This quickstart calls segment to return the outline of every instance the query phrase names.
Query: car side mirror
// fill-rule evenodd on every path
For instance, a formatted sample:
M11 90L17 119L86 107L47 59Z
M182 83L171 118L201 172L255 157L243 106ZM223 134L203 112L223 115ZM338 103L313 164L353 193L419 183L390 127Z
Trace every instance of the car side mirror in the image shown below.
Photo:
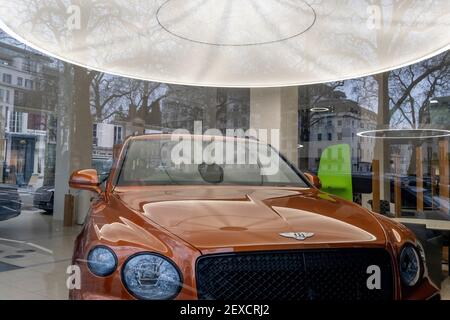
M85 169L83 170L79 170L72 173L69 180L69 185L71 188L85 190L94 192L99 194L102 192L101 190L97 172L95 169Z
M313 186L319 189L322 187L319 177L315 175L308 173L304 173L304 174Z

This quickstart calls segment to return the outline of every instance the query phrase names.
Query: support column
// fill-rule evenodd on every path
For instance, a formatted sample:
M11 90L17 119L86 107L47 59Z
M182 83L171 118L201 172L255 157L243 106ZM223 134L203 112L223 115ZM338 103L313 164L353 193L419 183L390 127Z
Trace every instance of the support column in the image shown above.
M4 183L3 178L4 180L3 174L5 161L6 149L6 141L5 130L7 123L6 119L7 115L7 113L5 109L5 107L0 107L0 183Z
M279 147L279 151L290 161L298 167L298 87L286 87L284 88L259 88L251 89L250 98L250 129L265 129L269 130L274 129L279 129L279 141L277 141Z
M86 69L79 67L74 67L64 64L64 73L60 85L64 87L60 90L65 94L60 97L60 102L57 113L57 133L55 181L54 206L54 220L63 220L64 216L64 199L66 194L72 192L75 196L75 214L77 223L82 223L87 212L92 194L86 191L73 191L69 190L68 181L71 173L75 170L83 169L91 167L92 150L92 121L89 106L89 75Z
M386 200L390 202L390 182L386 175L390 170L390 160L389 144L386 139L377 139L374 148L374 159L379 161L380 175L381 182L380 195L381 200ZM378 83L378 106L377 129L389 129L389 93L388 89L389 71L375 76Z

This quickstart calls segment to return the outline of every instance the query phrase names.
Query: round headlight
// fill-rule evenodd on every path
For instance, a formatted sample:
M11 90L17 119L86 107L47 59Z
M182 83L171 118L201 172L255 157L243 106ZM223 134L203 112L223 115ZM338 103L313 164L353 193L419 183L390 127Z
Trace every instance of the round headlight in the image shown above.
M171 299L175 297L180 291L182 283L182 279L180 273L175 265L166 258L160 255L151 253L140 253L130 257L126 262L122 270L122 279L129 292L138 299L160 300Z
M117 258L114 252L109 248L105 246L95 246L89 253L87 259L87 265L90 271L94 274L98 276L104 277L109 275L113 273L116 269L117 265Z
M407 245L401 250L399 263L400 275L403 283L408 286L412 286L416 285L420 278L421 274L421 262L417 250L411 245Z

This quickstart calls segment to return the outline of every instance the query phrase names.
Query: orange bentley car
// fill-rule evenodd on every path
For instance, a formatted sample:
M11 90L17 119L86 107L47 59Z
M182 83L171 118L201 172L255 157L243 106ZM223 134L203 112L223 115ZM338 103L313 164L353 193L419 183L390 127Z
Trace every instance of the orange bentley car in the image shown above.
M82 232L76 240L73 263L81 269L81 286L70 291L70 299L160 299L277 300L371 300L426 299L439 298L439 291L428 276L423 249L411 232L403 226L353 203L320 191L320 183L317 177L299 171L269 146L250 138L185 135L183 143L167 133L131 137L126 140L105 184L100 185L96 170L91 169L75 171L70 178L70 187L97 192ZM213 142L216 149L206 157L194 153L210 151ZM256 159L243 164L236 160L251 158L246 151ZM222 150L227 161L216 161Z

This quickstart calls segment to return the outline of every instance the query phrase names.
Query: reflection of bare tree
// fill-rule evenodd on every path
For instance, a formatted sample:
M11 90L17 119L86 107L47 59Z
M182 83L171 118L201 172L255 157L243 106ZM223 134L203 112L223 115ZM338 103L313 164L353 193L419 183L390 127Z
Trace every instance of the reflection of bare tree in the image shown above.
M374 112L377 112L378 104L378 84L376 80L373 76L369 76L351 80L350 81L346 81L346 85L349 85L349 91L351 98L355 100L359 105L365 108Z
M224 130L229 129L248 129L250 124L250 119L245 117L250 111L250 89L236 89L225 88L217 90L217 96L215 110L216 108L216 128Z
M363 0L359 1L347 0L339 0L339 6L328 6L319 0L312 5L321 6L321 19L327 19L330 31L323 34L325 41L332 43L346 43L337 50L333 47L333 51L321 50L321 55L328 56L335 61L339 59L352 60L364 70L364 66L372 66L376 67L381 63L385 63L386 58L394 57L405 53L397 50L406 48L411 41L411 29L423 24L426 29L426 23L432 22L433 3L430 1L426 2L422 0L397 0L393 1L375 0ZM356 7L360 10L356 10L351 18L353 23L362 27L360 32L348 32L344 26L348 22L349 16L344 10L349 7ZM379 15L374 17L374 25L370 27L371 14L369 8L374 8Z
M425 113L430 99L438 93L448 92L450 77L450 52L446 52L435 57L407 67L396 70L390 72L389 98L390 102L389 119L391 120L391 124L395 127L401 126L405 123L412 128L417 128L425 124L426 115Z
M125 119L132 122L138 119L142 120L144 123L156 126L161 126L161 118L160 101L168 96L168 91L170 86L164 84L137 80L131 80L131 91L127 93L125 97L128 104L128 114Z
M123 112L121 108L123 104L123 98L132 93L135 88L131 80L115 76L111 76L104 73L96 72L90 85L91 93L91 109L96 121L101 122Z
M411 127L416 128L423 119L423 111L428 96L432 96L440 80L430 78L441 78L436 74L448 72L443 64L437 62L438 58L433 59L405 68L380 74L373 77L378 84L376 88L378 99L378 124L380 128L392 127L404 127L405 122ZM343 48L342 54L351 56L356 52L365 53L364 57L368 65L382 63L386 57L392 57L401 54L397 49L410 47L412 51L420 40L416 38L412 47L411 36L411 29L420 26L425 29L429 27L427 23L433 23L433 14L436 14L432 1L426 2L418 0L401 0L388 2L380 0L365 0L365 6L373 6L379 10L381 24L375 27L371 38L362 38L344 32L342 36L348 38L346 42L350 46ZM390 171L390 147L386 141L378 140L375 146L375 159L380 160L383 175ZM384 199L389 198L389 185L386 178L384 184ZM368 16L363 10L361 15L357 18L363 23ZM410 171L414 166L414 156L410 164ZM413 14L415 7L421 7L422 9ZM356 61L362 57L355 57ZM357 48L352 48L353 43ZM424 84L429 82L429 86Z
M429 100L439 94L444 95L448 94L449 89L450 71L450 52L446 52L437 56L406 67L401 68L378 75L351 80L345 82L350 88L351 97L361 105L376 112L377 108L373 104L378 101L378 109L384 108L388 111L383 122L386 126L390 126L393 128L418 128L426 124L428 115L426 114ZM379 99L379 92L385 98ZM387 81L384 87L383 80Z
M450 89L450 52L446 52L437 56L412 65L378 75L340 82L301 87L299 88L300 104L301 141L309 141L309 129L312 124L309 108L314 106L323 99L333 99L343 90L350 99L355 101L361 106L376 112L378 108L379 117L384 117L378 122L380 126L389 126L395 128L415 128L426 127L429 123L429 102L433 97L449 95ZM415 160L412 156L409 172L414 172ZM301 152L307 155L309 144L305 144ZM386 143L386 153L381 153L389 157L389 147ZM302 165L307 168L307 162Z
M29 0L26 7L22 7L20 14L28 19L24 22L31 25L32 29L39 33L41 38L56 43L62 48L69 50L85 46L89 40L85 38L93 32L102 32L106 33L111 26L123 23L125 27L130 27L129 20L124 20L119 12L112 12L108 10L115 0L102 0L96 1L88 8L84 6L82 0ZM116 92L110 97L104 97L108 90L101 90L102 81L98 72L92 71L66 63L62 63L62 90L67 90L63 95L65 101L61 103L68 103L73 107L70 111L74 116L74 121L82 121L86 127L92 127L91 104L91 87L93 90L93 105L96 118L100 120L111 116L109 108L116 100ZM76 130L62 136L65 144L71 139L77 143L83 141L86 154L90 155L91 144L85 143L92 140L92 130ZM72 5L80 9L79 22L79 27L70 28L67 23L70 16L69 9ZM83 155L75 155L80 158L76 162L81 166L90 166L90 156ZM66 100L71 96L71 102ZM100 80L95 83L95 79ZM122 91L119 95L124 94Z
M411 29L419 25L426 29L431 21L435 9L431 1L427 2L419 0L407 0L389 1L375 0L355 1L347 0L348 5L356 5L360 7L359 13L352 17L355 23L362 26L366 25L370 18L368 10L371 6L379 12L379 26L376 20L371 33L361 29L361 34L345 32L344 28L335 28L343 31L334 30L324 36L329 37L329 41L340 40L347 45L336 51L323 53L332 55L335 60L341 56L346 59L352 59L357 63L362 62L366 65L376 65L383 62L385 58L399 55L398 48L406 48L411 41ZM409 98L407 93L394 102L389 95L391 91L387 90L387 84L383 84L384 80L392 80L388 72L385 76L375 76L379 91L385 91L379 99L379 116L385 118L378 121L387 125L395 112L404 112L404 102ZM341 22L339 12L329 16L331 26L339 26ZM417 81L409 83L410 87L405 87L403 91L409 91L429 75L424 74L424 77L417 76ZM389 102L393 103L392 109L385 114L380 109L388 107ZM425 72L432 73L441 67L437 66L431 69ZM312 5L321 4L319 0ZM342 18L347 18L346 14L342 14ZM422 10L415 10L418 6ZM367 78L363 78L364 83Z

